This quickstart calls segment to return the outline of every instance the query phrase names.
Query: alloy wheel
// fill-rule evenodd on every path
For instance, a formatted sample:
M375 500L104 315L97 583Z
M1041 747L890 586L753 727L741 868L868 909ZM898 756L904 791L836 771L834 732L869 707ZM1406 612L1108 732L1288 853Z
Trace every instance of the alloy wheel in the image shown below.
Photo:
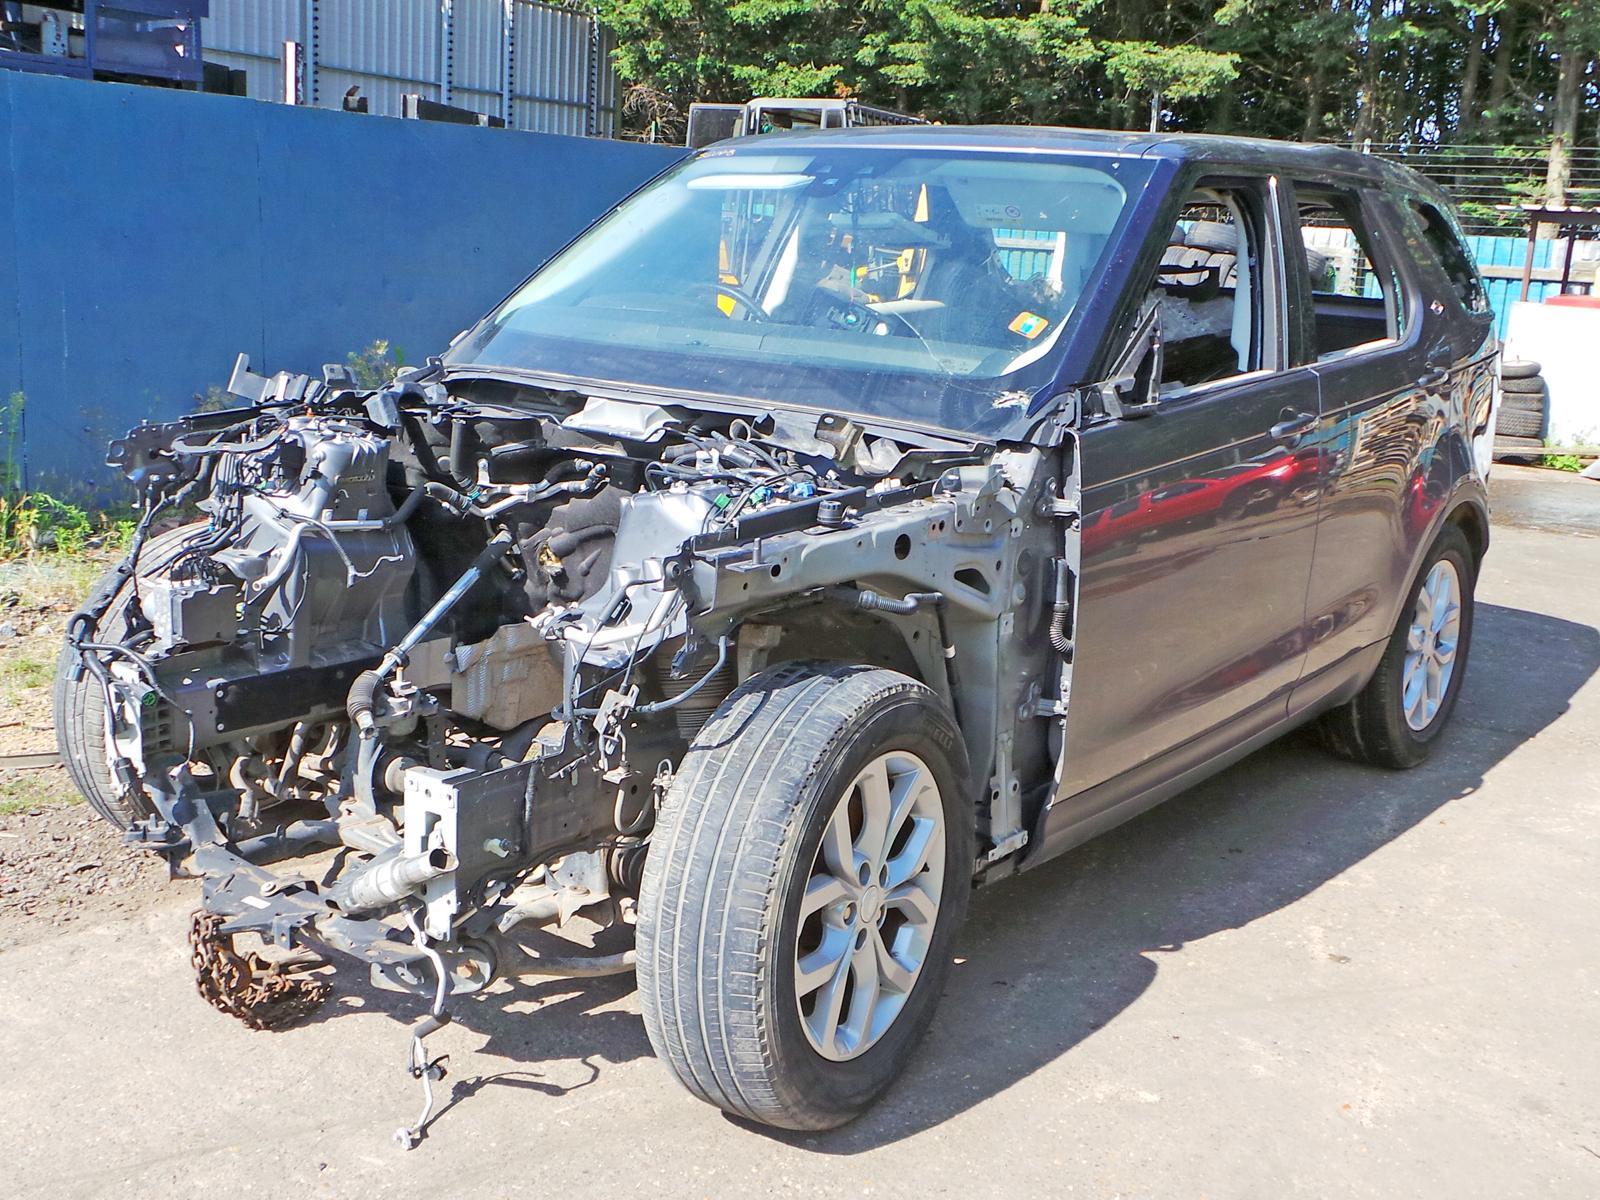
M1408 633L1402 672L1402 705L1407 723L1412 730L1420 732L1432 723L1444 702L1454 670L1461 616L1461 583L1457 568L1449 559L1443 558L1434 564L1419 590Z
M945 857L944 809L938 785L926 763L907 751L891 751L868 761L840 796L828 818L801 902L795 951L795 992L803 1029L813 1048L825 1058L840 1062L857 1057L877 1042L903 1010L925 963L940 909Z

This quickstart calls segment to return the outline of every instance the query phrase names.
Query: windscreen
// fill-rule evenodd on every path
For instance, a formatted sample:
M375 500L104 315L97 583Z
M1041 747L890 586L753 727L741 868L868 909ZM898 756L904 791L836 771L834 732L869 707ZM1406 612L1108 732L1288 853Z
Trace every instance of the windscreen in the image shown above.
M1016 422L1034 390L1050 380L1052 356L1128 207L1128 193L1107 160L1053 155L919 153L869 148L769 148L716 152L693 159L635 194L540 270L454 349L446 365L514 368L546 375L863 414L983 435Z

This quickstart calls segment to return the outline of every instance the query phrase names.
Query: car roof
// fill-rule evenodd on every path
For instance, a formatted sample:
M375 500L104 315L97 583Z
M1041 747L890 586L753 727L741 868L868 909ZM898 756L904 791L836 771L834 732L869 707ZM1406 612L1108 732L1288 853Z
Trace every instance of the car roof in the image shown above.
M1051 126L959 125L900 125L782 131L732 139L714 146L743 150L780 141L804 141L809 149L830 146L954 152L980 150L1096 154L1242 166L1275 167L1308 174L1352 176L1374 185L1397 187L1442 198L1437 188L1417 173L1392 161L1340 146L1221 135L1098 130Z

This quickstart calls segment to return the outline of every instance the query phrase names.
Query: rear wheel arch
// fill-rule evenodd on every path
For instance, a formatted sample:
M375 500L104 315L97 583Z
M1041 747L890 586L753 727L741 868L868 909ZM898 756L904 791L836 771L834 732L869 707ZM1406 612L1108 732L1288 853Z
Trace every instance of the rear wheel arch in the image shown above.
M1447 518L1424 553L1403 597L1396 623L1372 677L1353 699L1323 714L1317 725L1326 748L1343 757L1378 766L1409 768L1426 760L1449 719L1465 674L1472 636L1477 558L1469 533L1453 520ZM1457 621L1449 640L1450 671L1444 693L1424 724L1407 727L1409 635L1415 635L1420 592L1434 567L1449 566Z
M1481 563L1489 545L1490 531L1487 513L1476 503L1469 499L1463 499L1450 510L1445 519L1445 525L1453 525L1460 529L1472 551L1475 562Z

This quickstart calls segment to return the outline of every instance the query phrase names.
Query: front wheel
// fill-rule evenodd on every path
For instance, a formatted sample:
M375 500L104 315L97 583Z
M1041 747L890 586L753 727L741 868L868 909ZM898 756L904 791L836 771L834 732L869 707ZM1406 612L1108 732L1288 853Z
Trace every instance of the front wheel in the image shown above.
M875 668L788 664L741 685L705 726L686 755L657 824L641 887L637 970L646 1027L656 1052L689 1091L722 1109L768 1125L794 1129L830 1129L857 1115L894 1080L930 1020L950 964L950 945L964 916L974 860L974 837L964 749L950 714L931 691L902 674Z
M78 652L64 644L58 658L53 695L55 728L58 750L72 780L97 814L123 829L150 814L144 800L127 795L113 777L106 756L106 696L97 678L80 668ZM111 597L91 638L102 643L121 644L129 634L129 606L135 595L136 586L113 571L102 576L90 593L86 605ZM152 578L167 568L204 526L195 522L151 536L140 555L137 570L138 579Z

